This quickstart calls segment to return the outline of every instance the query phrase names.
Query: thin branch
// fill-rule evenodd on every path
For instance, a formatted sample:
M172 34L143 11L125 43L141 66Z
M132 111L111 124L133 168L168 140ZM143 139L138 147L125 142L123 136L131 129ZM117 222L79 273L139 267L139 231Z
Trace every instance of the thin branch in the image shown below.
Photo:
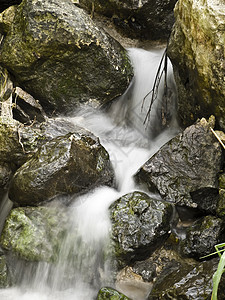
M210 127L210 129L217 139L224 149L225 149L225 145L224 144L220 138L214 130Z
M167 47L164 52L160 61L159 65L154 82L152 90L148 93L146 95L143 99L142 105L142 109L143 108L146 98L152 93L150 105L145 118L144 121L144 125L147 121L148 120L149 122L152 106L154 102L157 98L159 86L160 83L164 72L165 72L165 76L164 91L165 89L167 90L167 51ZM163 62L164 60L164 66L162 70L161 70ZM163 94L167 95L167 91Z

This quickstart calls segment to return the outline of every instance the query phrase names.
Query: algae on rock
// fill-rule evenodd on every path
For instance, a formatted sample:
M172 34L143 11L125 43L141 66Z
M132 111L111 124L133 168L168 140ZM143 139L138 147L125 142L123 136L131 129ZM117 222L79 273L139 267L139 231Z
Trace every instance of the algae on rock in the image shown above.
M225 130L225 59L224 55L225 51L225 6L223 1L201 0L184 0L176 2L175 11L175 15L176 21L170 39L168 47L168 54L172 62L178 90L178 115L184 126L188 126L201 117L208 117L212 114L214 114L221 128Z

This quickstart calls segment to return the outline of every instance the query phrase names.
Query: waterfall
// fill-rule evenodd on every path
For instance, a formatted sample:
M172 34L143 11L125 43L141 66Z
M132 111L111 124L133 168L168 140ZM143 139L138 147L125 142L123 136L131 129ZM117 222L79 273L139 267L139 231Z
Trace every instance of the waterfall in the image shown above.
M134 67L134 80L125 94L114 102L107 112L98 111L82 106L69 120L88 129L100 138L100 142L108 152L115 171L116 179L116 189L103 186L91 191L85 195L75 198L68 210L68 231L60 250L59 263L55 266L45 263L40 263L27 269L19 264L21 279L18 287L0 290L0 300L7 300L63 300L76 300L95 299L98 289L104 285L112 285L110 269L103 258L107 249L107 242L109 238L110 224L108 212L108 206L125 193L143 189L136 186L133 177L138 168L166 142L173 136L177 129L176 122L172 120L171 127L158 134L158 124L159 117L157 111L163 91L163 81L158 92L159 100L154 103L151 114L151 123L143 125L143 121L149 106L150 96L146 99L143 107L143 98L152 88L163 50L147 51L140 49L129 49L129 54ZM170 65L168 77L172 85L172 69Z

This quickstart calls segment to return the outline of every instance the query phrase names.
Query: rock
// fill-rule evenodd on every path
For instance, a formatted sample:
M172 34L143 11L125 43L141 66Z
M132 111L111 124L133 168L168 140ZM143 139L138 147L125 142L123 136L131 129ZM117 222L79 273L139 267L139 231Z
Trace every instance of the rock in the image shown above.
M116 0L107 1L101 0L95 0L94 2L90 0L79 0L79 5L87 9L92 15L96 12L104 15L110 18L112 18L114 23L122 33L130 37L142 39L149 39L153 40L158 39L162 39L167 40L171 32L171 29L174 22L173 9L177 0L156 1L148 0L141 1L133 0L118 1Z
M149 261L145 260L147 261L139 261L135 262L132 268L135 273L141 275L141 276L143 279L143 280L148 282L152 281L155 276L156 278L156 266L153 262Z
M38 147L43 143L48 139L44 136L39 128L25 126L19 122L13 119L3 118L0 117L0 162L9 164L13 170L14 170L23 164L27 160L36 152Z
M131 267L128 266L123 269L117 274L115 286L117 290L124 293L124 294L132 299L145 300L149 294L150 291L152 287L152 283L146 282L144 282L143 278L138 274L134 273Z
M225 189L219 189L219 199L217 205L216 213L218 217L219 216L224 222L225 220Z
M214 246L223 242L225 237L225 227L224 222L220 219L214 216L207 216L195 221L192 225L187 228L186 237L185 239L181 241L181 250L182 254L192 258L198 259L211 253L215 252Z
M4 39L0 48L0 63L4 66L14 75L20 86L38 100L47 113L72 113L80 103L88 103L94 106L100 106L104 105L118 96L124 93L132 77L132 70L126 50L115 40L108 35L103 29L99 29L88 15L81 9L77 7L69 0L63 1L59 0L47 1L25 0L18 7L11 29Z
M38 101L37 101L29 94L24 91L20 88L16 87L13 95L15 99L13 109L13 118L17 120L24 124L29 125L33 124L35 122L40 122L40 123L45 121L45 114L41 106Z
M67 221L66 215L62 209L46 207L29 207L25 208L18 208L12 209L6 221L0 240L1 247L20 258L29 261L41 261L52 262L57 260L59 248L65 233Z
M210 130L210 123L202 118L200 121L184 130L184 132L179 134L167 143L153 156L143 165L136 175L136 179L140 182L147 184L150 190L156 188L160 194L164 199L172 202L180 206L186 206L199 209L210 213L215 212L218 200L218 176L220 171L222 160L222 151L219 143Z
M2 198L7 191L11 177L12 177L12 171L11 167L7 164L2 163L1 165L0 163L0 204Z
M170 204L151 198L146 194L141 192L136 192L127 194L116 201L110 206L110 213L112 224L112 239L114 247L114 255L119 267L123 267L130 262L143 259L150 255L153 251L163 243L168 236L168 233L170 229L170 223L173 212L173 208Z
M4 10L13 5L16 5L21 3L23 1L21 0L1 0L0 7L0 12L4 11Z
M0 288L5 288L11 286L11 280L7 265L6 258L3 251L2 251L0 247Z
M114 177L108 153L99 142L98 138L91 134L85 134L77 132L68 134L51 140L42 145L36 153L24 164L18 169L11 181L9 192L9 198L20 205L37 205L38 203L52 199L57 196L76 194L85 192L100 185L111 185Z
M205 300L210 298L212 291L212 278L215 271L217 267L218 259L213 259L213 260L200 263L194 266L188 265L187 264L179 265L179 264L165 270L156 281L150 294L147 300L159 300L172 299ZM224 286L224 278L221 282L221 285ZM223 300L219 295L218 299Z
M11 25L14 19L16 11L16 7L14 6L10 6L10 7L5 10L5 11L0 14L0 33L2 33L4 35L10 31Z
M168 53L173 65L178 91L178 116L185 127L191 124L198 118L203 117L209 117L210 114L214 114L221 128L225 130L225 92L224 85L225 63L224 58L225 20L224 16L225 12L225 7L223 1L215 0L183 0L177 2L175 9L175 15L176 21L170 39L168 47Z
M127 297L121 293L112 288L108 287L104 287L100 289L97 296L97 300L128 300L131 299Z
M8 71L0 66L0 117L6 119L11 119L13 118L12 109L12 99L13 87L13 83L10 78Z

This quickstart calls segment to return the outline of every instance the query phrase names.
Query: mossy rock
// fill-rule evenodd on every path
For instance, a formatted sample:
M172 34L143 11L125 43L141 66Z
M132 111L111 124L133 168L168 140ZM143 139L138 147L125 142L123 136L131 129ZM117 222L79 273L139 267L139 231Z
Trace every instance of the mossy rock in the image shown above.
M140 192L135 192L124 195L110 206L110 214L112 225L113 256L119 268L123 267L128 263L144 259L152 253L156 249L162 245L169 235L170 226L170 222L172 218L173 210L172 205L149 197L147 194Z
M201 117L208 117L212 114L214 114L221 129L225 130L225 97L224 80L225 66L224 62L225 18L224 19L225 10L223 1L187 0L177 2L175 9L175 17L176 19L170 39L168 47L168 54L173 64L178 91L178 115L184 126L188 126Z
M91 134L78 133L70 133L64 136L58 137L51 140L40 147L33 157L20 167L14 175L11 182L9 190L9 198L20 205L36 205L41 202L53 199L54 197L62 195L68 195L81 193L101 185L113 185L114 173L110 162L108 153L100 143L98 138Z
M39 100L45 111L52 115L52 113L72 113L78 105L88 103L94 106L100 106L104 105L123 93L127 88L133 75L131 65L125 49L102 29L98 28L91 18L81 9L77 7L69 0L62 1L58 0L48 1L24 0L18 7L13 23L0 48L0 63L10 71L23 89Z
M108 287L102 287L98 293L97 300L129 300L131 299L127 297L123 294L112 288Z
M0 241L1 247L21 259L34 262L41 261L52 262L57 261L60 247L66 231L67 218L66 214L56 208L44 207L29 207L25 208L18 208L12 209L8 217L7 217Z

